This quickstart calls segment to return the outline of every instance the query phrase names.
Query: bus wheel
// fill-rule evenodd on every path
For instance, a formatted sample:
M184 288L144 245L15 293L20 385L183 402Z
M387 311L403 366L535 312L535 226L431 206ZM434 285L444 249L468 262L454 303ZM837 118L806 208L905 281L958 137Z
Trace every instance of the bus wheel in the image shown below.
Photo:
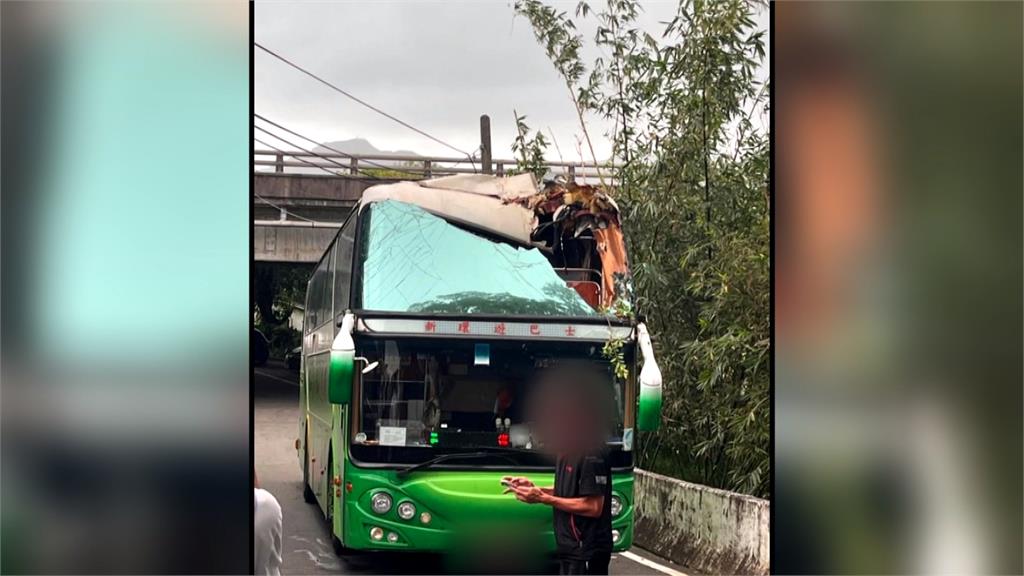
M312 504L316 502L316 497L309 484L309 465L308 442L308 431L305 436L306 440L303 446L304 461L303 468L303 496L305 503Z

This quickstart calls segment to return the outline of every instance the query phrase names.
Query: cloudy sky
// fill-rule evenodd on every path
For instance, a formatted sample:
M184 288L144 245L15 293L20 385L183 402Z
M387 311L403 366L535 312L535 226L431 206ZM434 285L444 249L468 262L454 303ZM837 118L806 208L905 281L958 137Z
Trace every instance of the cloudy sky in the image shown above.
M473 152L479 145L479 115L489 114L492 126L492 144L495 158L510 158L514 131L514 110L527 116L530 127L553 133L565 160L580 160L577 141L580 129L566 88L535 39L526 19L514 16L510 1L384 1L295 2L258 2L255 9L255 41L381 109L462 150ZM451 156L457 153L357 104L257 49L255 53L255 112L321 142L363 137L381 150L411 150L424 155ZM662 27L657 22L672 19L677 2L645 2L641 25L657 37ZM593 118L587 121L598 159L608 157L611 147L602 135L605 127ZM768 30L768 10L758 16L758 26ZM573 13L576 2L554 2L561 9ZM593 27L582 27L584 34L592 35ZM558 156L553 147L548 150L551 160ZM763 64L762 75L767 78L767 62Z

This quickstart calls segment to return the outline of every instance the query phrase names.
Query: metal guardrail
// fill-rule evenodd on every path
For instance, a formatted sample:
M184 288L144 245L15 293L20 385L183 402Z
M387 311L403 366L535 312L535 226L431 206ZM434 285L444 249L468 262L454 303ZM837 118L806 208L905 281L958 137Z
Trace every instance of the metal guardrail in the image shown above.
M260 227L281 228L318 228L337 229L342 227L343 222L316 221L300 220L293 220L281 219L277 220L257 219L252 222L254 226Z
M491 173L501 176L515 169L516 160L502 159L491 160L492 167L483 166L479 160L471 160L465 157L432 157L408 155L348 155L333 153L318 153L299 151L255 150L253 163L258 173L283 174L310 174L315 172L327 176L326 170L340 177L394 173L396 177L413 177L430 178L438 176L458 174ZM603 177L606 181L613 180L617 165L596 163L558 161L545 163L550 172L563 175L568 181L597 182ZM269 167L260 171L259 167Z

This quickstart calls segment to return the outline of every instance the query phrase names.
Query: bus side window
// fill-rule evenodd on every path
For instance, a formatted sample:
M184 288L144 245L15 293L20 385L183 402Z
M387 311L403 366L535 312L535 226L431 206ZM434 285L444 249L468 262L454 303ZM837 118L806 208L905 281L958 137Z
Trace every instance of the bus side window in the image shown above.
M307 327L307 332L313 332L319 324L318 317L319 297L321 282L321 275L318 270L314 270L307 288L307 306L305 312L305 320Z
M350 306L350 294L353 260L355 224L357 219L353 216L348 219L337 238L334 255L334 290L333 294L334 304L334 314L335 318L343 314Z
M312 320L311 313L312 315L311 300L311 282L307 282L304 302L303 319L303 337L309 334L312 328Z
M334 290L335 255L337 252L337 243L333 243L329 253L322 264L324 271L321 306L318 315L318 321L322 324L333 318Z

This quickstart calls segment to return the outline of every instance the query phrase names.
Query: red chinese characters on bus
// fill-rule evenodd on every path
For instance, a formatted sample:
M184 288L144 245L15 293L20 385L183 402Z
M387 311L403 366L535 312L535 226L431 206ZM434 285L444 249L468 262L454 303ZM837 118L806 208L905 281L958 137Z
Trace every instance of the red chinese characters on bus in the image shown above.
M565 331L565 335L571 337L575 335L575 328L571 325L566 327Z
M506 335L506 325L503 323L499 323L494 326L494 333L502 336Z
M461 321L458 326L458 332L467 334L470 333L470 321Z
M540 335L541 331L539 325L537 324L531 324L529 330L531 335Z
M433 333L436 332L436 323L433 321L426 321L424 325L424 331Z

